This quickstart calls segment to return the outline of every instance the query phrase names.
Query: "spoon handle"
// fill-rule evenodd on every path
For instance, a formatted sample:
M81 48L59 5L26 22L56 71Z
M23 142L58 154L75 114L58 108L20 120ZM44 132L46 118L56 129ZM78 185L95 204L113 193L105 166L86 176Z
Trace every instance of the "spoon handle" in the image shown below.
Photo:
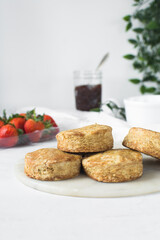
M98 65L96 69L97 70L103 65L108 58L109 57L109 53L106 53L103 57L99 64Z

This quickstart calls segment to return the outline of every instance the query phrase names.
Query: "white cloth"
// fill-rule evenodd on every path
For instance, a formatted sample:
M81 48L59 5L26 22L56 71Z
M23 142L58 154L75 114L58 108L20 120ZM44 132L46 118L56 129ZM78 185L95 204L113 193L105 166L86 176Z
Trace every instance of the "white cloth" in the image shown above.
M118 141L118 146L128 132L129 128L130 128L126 121L119 119L114 117L111 111L107 108L102 112L94 112L72 111L68 112L49 109L48 108L36 107L36 113L41 114L45 113L48 114L54 118L54 119L60 127L61 130L66 130L85 126L91 124L95 124L95 123L107 125L111 126L113 130L113 134L116 144ZM25 112L25 111L33 109L34 107L30 106L32 107L28 107L21 109L20 109L16 112Z

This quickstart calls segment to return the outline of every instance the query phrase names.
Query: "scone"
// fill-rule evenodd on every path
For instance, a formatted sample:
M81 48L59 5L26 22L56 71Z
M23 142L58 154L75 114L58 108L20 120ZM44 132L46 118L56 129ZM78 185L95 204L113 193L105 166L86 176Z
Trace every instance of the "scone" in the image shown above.
M92 155L83 159L82 162L83 168L87 175L95 180L102 182L122 182L134 180L142 176L143 172L142 155L138 152L132 150L124 149L119 149L115 150L110 150L105 152Z
M133 127L133 128L130 129L128 135L124 138L123 143L123 145L131 149L133 149L151 156L158 158L160 158L160 133L149 130L146 129Z
M68 152L76 153L95 152L99 152L111 149L113 146L112 128L106 125L93 124L95 125L91 125L84 127L76 129L64 131L61 132L56 135L58 149Z
M72 178L78 175L79 175L81 166L81 156L72 154L65 153L57 149L53 148L43 148L30 153L27 153L25 157L25 165L24 170L27 176L28 176L35 179L42 180L62 180Z

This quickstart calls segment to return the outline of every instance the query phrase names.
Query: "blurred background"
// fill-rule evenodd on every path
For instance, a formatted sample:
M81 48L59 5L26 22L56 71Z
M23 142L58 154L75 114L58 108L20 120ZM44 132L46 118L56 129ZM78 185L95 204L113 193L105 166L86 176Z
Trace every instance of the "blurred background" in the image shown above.
M121 19L126 15L133 11L132 3L127 0L82 0L80 1L72 0L2 0L0 2L0 70L0 111L4 108L15 108L32 105L37 106L49 107L53 109L72 109L75 105L73 77L73 70L86 69L94 70L101 59L106 52L110 52L110 56L103 68L103 102L109 98L115 98L122 102L123 98L139 94L139 89L127 80L132 77L133 69L129 61L123 60L123 56L133 48L128 42L129 33L125 33L125 22Z

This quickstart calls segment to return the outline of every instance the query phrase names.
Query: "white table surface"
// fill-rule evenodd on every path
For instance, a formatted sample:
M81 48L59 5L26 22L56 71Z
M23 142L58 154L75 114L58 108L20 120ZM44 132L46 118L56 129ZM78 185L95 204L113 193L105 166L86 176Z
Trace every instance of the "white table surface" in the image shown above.
M137 197L98 199L68 197L55 195L35 190L24 185L16 178L14 171L14 166L17 160L24 158L26 153L44 147L51 147L56 144L54 139L53 142L40 143L33 146L18 147L14 148L0 150L0 236L0 240L51 240L80 240L84 239L98 240L108 240L121 239L125 240L160 239L160 193Z
M159 239L160 235L160 194L153 194L144 196L123 198L97 199L78 198L53 195L35 190L24 185L16 179L14 172L14 166L17 160L24 157L25 153L35 150L41 147L52 147L53 143L49 142L47 143L39 144L32 146L0 150L0 236L0 240L21 240L50 239L61 240L65 239L69 240L90 239L94 240L99 239L153 239Z

